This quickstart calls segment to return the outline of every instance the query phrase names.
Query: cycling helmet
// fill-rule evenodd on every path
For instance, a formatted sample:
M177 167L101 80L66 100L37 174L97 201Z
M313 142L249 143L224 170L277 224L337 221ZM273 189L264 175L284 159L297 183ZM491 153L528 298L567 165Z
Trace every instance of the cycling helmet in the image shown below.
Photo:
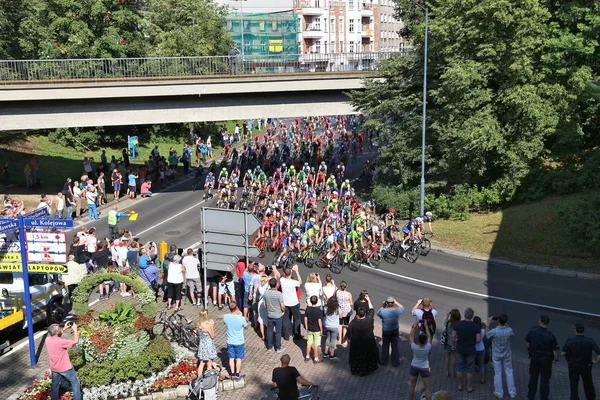
M284 162L281 167L283 168L287 166L286 165Z
M345 183L349 184L350 182L348 178L347 180L346 178Z
M351 206L349 205L347 205L343 208L345 208L345 210L350 211L351 210Z
M322 160L321 165L326 165L325 161L323 161Z
M227 169L228 168L224 167L223 166L222 171L227 171Z
M230 186L228 183L226 186L226 189L229 189L230 187Z
M422 223L423 222L423 218L421 217L417 217L416 220L417 222Z
M316 221L315 218L311 217L309 220L310 223L315 224Z
M339 234L343 234L343 235L347 233L345 228L340 228L339 232L341 233Z
M303 206L298 206L296 209L297 211L302 212L303 210Z
M295 228L294 227L293 232L296 235L300 235L301 233L300 229L299 228Z
M394 208L390 208L389 211L389 213L394 214L395 213L395 209Z
M432 212L427 212L424 214L428 217L432 217Z
M249 169L248 168L247 173L251 174L253 172L251 171L253 170Z
M213 172L209 172L208 176L209 174L209 176L213 176Z
M356 228L356 231L360 234L364 233L364 228L359 226L359 227Z
M307 161L306 163L305 161L304 166L308 166L309 165Z
M378 225L381 227L385 226L385 223L383 221L379 221Z
M283 205L283 201L284 200L280 199L276 202L281 205L282 203Z

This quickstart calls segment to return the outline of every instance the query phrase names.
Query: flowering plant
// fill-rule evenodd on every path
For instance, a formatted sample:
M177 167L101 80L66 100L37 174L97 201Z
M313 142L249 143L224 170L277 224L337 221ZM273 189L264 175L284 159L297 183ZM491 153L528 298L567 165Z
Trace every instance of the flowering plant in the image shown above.
M139 329L140 330L147 330L152 329L155 323L155 320L151 318L146 317L143 313L138 313L134 323L135 328Z
M166 388L174 388L180 385L185 385L192 381L197 375L197 359L194 357L187 357L171 368L166 375L155 380L151 387L151 391L159 391Z
M52 381L50 372L46 371L43 375L39 380L35 380L17 400L50 400L51 394L51 389ZM72 393L68 392L69 393L60 393L60 400L72 400Z

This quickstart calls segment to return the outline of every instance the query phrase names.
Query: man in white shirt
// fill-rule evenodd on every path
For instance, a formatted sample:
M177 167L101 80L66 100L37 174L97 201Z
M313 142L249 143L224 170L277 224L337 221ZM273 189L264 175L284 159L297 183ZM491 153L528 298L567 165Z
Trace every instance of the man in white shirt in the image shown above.
M65 200L64 196L62 192L58 192L57 196L55 199L56 214L55 215L56 218L64 218L64 214Z
M294 336L294 340L300 340L302 339L300 327L301 327L301 318L299 300L297 293L297 289L302 285L302 279L298 271L298 265L294 265L292 269L284 268L284 274L285 276L280 279L281 290L285 307L285 313L283 327L283 338L287 341L292 334ZM297 279L292 279L292 273L295 273Z
M50 216L52 215L52 211L48 200L46 195L42 193L40 201L36 209L40 209L45 208L48 212L48 216Z
M127 245L122 242L118 238L114 242L116 248L115 252L116 254L116 258L114 258L118 268L122 271L123 269L127 268L127 255L128 249ZM124 283L119 283L121 293L119 294L123 297L131 296L131 293L127 293L127 285Z
M193 305L198 306L202 305L200 293L202 292L202 287L199 270L198 268L200 264L198 259L193 255L193 250L189 248L186 255L182 260L182 264L185 269L186 282L188 289L189 294ZM196 298L196 293L198 295Z
M93 185L88 185L86 188L85 194L87 202L88 208L88 212L89 220L95 220L99 219L97 211L96 202L98 195L98 193Z

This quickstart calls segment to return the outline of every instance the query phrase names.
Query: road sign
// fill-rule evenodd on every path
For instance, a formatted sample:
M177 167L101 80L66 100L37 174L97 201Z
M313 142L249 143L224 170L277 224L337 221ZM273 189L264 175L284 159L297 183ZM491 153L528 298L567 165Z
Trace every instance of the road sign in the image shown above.
M67 272L67 268L65 265L57 264L28 264L28 273L57 273L61 274ZM18 263L6 263L2 262L0 265L0 272L23 272L22 264Z
M14 219L6 218L7 219L4 218L0 219L0 233L8 231L13 231L17 229L18 229L18 220Z
M254 214L244 211L230 210L211 208L205 208L203 213L204 217L204 230L206 231L218 233L244 235L252 235L260 226L260 222ZM247 217L247 227L245 221Z
M26 227L54 228L63 229L73 228L74 225L73 220L53 218L41 219L25 218L24 223Z
M205 242L210 243L229 244L231 245L244 246L246 242L246 238L244 236L238 235L225 234L209 232L206 232L204 236Z
M206 269L211 270L223 271L230 272L234 270L234 265L233 265L229 263L225 264L221 263L211 263L206 265Z
M206 242L204 248L205 253L209 253L244 257L246 253L246 246L243 245L239 246L229 244L211 243ZM248 257L256 257L260 254L260 250L253 246L248 246Z
M233 266L238 261L238 257L229 255L216 254L208 252L206 252L206 263L209 264L213 263L224 264L230 264Z
M21 254L16 252L0 252L0 262L4 263L7 262L21 262Z
M47 216L49 215L48 210L46 207L42 207L44 208L40 208L33 211L24 215L23 217L26 218L38 218L42 217Z
M58 263L63 264L67 262L67 254L68 250L66 240L66 234L62 233L53 233L25 232L25 238L27 249L27 262L48 263Z

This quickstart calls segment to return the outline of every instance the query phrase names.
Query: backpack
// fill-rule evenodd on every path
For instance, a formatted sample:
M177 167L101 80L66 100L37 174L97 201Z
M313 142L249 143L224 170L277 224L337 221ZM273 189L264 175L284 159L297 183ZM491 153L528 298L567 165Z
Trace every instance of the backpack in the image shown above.
M433 338L436 330L436 324L434 316L432 310L421 310L423 311L422 318L423 321L429 329Z
M190 400L198 400L204 398L205 400L216 399L216 392L219 375L217 371L213 369L210 369L205 372L202 377L199 377L191 381L189 385L189 393L187 399ZM201 397L203 393L204 397Z

